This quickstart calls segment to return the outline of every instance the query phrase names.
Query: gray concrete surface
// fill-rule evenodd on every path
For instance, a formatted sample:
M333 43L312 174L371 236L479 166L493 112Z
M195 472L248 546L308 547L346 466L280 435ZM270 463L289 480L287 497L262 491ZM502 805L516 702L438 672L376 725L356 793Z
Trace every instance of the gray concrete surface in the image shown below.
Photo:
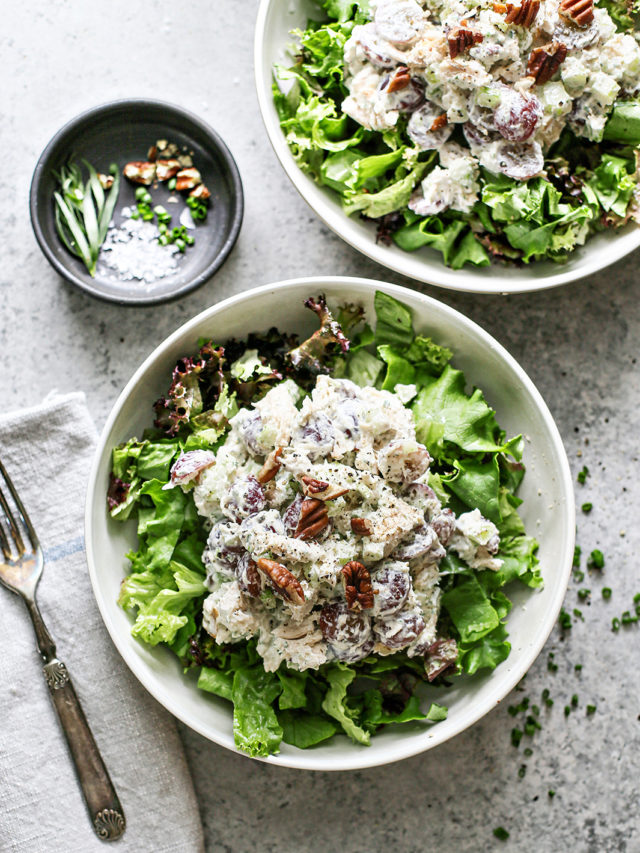
M0 37L0 62L3 72L0 126L4 166L0 173L0 385L7 409L36 402L51 389L85 389L96 423L101 426L117 394L135 367L166 333L211 303L261 283L315 273L364 275L416 286L363 258L326 230L293 190L271 151L259 116L252 75L252 41L256 4L245 0L210 3L194 0L183 13L175 3L82 2L74 0L12 4ZM585 554L597 546L606 554L606 569L571 584L565 607L584 611L563 641L557 630L527 677L526 687L470 730L432 752L397 764L357 773L315 774L264 766L232 754L183 729L182 734L198 792L210 852L277 851L281 853L387 851L576 851L640 851L638 748L640 733L639 625L611 632L611 618L629 608L640 589L638 451L640 387L637 363L640 317L638 252L599 275L561 289L510 298L464 296L433 288L420 288L473 317L509 349L537 383L558 422L575 473L586 463L592 472L585 486L576 486L577 504L589 499L595 506L589 517L579 512L578 540ZM52 134L73 115L100 102L126 96L152 96L179 103L202 116L223 135L238 161L246 190L246 217L238 245L223 270L200 290L180 302L149 309L124 308L95 301L59 279L41 255L30 228L27 205L29 181L38 155ZM509 741L513 720L506 707L526 695L535 703L547 687L556 704L541 714L542 730L516 750ZM491 831L500 824L511 832L507 843L496 841ZM580 704L567 718L562 711L576 693ZM558 672L547 671L547 652L554 651ZM591 588L590 601L579 603L577 589ZM601 599L602 586L613 588L611 601ZM598 705L595 715L586 717L586 703Z

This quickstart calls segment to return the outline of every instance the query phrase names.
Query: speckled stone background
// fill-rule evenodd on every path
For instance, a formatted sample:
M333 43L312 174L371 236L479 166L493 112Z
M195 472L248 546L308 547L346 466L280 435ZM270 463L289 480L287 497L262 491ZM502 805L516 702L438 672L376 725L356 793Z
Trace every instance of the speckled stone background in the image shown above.
M0 34L0 65L3 69L0 129L3 157L0 185L0 381L5 408L36 403L51 389L84 389L97 424L101 426L117 394L138 363L177 325L217 300L271 280L318 273L363 275L416 286L363 258L326 230L290 185L269 146L258 111L253 81L252 43L256 4L247 0L135 3L118 0L36 0L13 5ZM605 553L605 568L571 584L565 606L583 611L563 640L556 629L523 687L477 725L438 749L398 764L356 773L318 774L269 767L232 754L183 729L182 734L196 784L210 851L299 853L381 851L470 851L640 851L640 729L639 624L611 632L611 618L633 607L633 595L640 591L638 454L640 383L636 360L640 330L639 253L591 279L548 292L507 298L463 296L430 287L423 290L470 315L510 350L537 383L558 422L575 475L584 463L592 473L584 486L576 485L576 502L593 501L591 515L578 514L578 539L584 555L597 547ZM237 159L246 191L246 216L238 244L222 271L200 290L178 303L143 310L99 303L60 280L39 252L28 219L28 187L37 157L55 130L77 113L100 102L126 96L150 96L178 103L199 114L222 134ZM515 749L509 740L514 721L507 708L526 696L539 705L541 690L548 687L555 705L541 711L542 729ZM508 842L497 841L491 831L501 825L511 833ZM563 710L575 693L579 705L567 717ZM548 652L554 652L557 672L548 671ZM581 587L592 591L584 603L576 595ZM34 808L45 808L45 801L34 791ZM600 594L605 585L614 591L608 602ZM598 706L594 716L586 716L586 704Z

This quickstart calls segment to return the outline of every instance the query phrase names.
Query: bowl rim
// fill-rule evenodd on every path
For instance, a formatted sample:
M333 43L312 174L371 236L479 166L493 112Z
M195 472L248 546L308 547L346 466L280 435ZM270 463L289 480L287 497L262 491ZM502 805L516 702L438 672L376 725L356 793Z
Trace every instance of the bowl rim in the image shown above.
M310 292L322 285L338 285L348 292L362 293L380 289L400 300L410 294L422 301L427 309L434 305L458 325L480 337L490 349L506 363L531 397L543 419L561 466L556 472L561 492L566 498L561 504L568 536L564 553L557 555L556 565L559 569L559 584L547 611L536 642L511 670L500 693L484 699L447 737L439 738L436 729L420 743L395 744L388 755L376 756L366 748L341 760L332 756L331 766L317 760L313 751L298 750L294 757L278 754L256 759L274 765L307 770L354 770L383 765L419 754L449 740L475 723L496 707L516 685L538 657L552 630L563 602L570 578L575 538L575 513L573 486L569 464L560 433L550 412L539 391L524 370L502 345L479 325L452 307L418 291L382 281L358 277L316 275L290 279L264 285L227 298L192 317L163 340L143 361L118 395L97 442L89 475L86 497L84 530L86 555L91 584L104 623L116 648L129 668L147 691L176 718L205 738L246 757L221 735L217 737L189 716L166 690L155 689L147 677L147 664L129 652L124 639L111 621L107 601L102 594L94 551L92 514L98 488L98 471L105 453L111 453L110 436L113 426L132 390L153 364L164 356L175 342L201 323L248 299L275 291Z
M196 114L175 104L150 98L136 97L108 101L85 110L68 121L54 134L41 153L36 163L31 180L29 194L29 209L31 224L39 247L51 265L61 277L98 299L119 304L142 306L169 302L182 297L201 286L214 275L226 260L238 238L244 215L244 196L241 176L235 160L228 147L220 135ZM43 178L45 165L52 153L68 136L96 118L117 110L130 107L159 109L172 113L177 119L189 122L199 128L207 140L211 149L215 151L225 163L231 178L231 216L228 236L215 258L204 270L177 289L167 294L157 295L150 294L130 295L100 290L61 263L46 238L40 219L37 197L40 184Z
M271 92L271 80L266 80L264 71L267 48L265 41L267 21L272 7L285 0L260 0L254 34L254 75L259 107L268 138L279 162L298 193L325 225L349 245L370 259L395 272L414 280L461 292L508 295L549 289L588 277L620 260L640 246L640 226L626 234L616 236L606 251L590 251L589 260L580 268L568 269L543 277L538 276L536 263L526 266L530 276L511 280L490 275L493 267L485 267L486 274L474 269L451 270L435 255L433 264L426 263L418 253L403 252L399 248L397 254L372 239L366 239L349 226L350 218L340 211L340 216L336 216L336 203L323 195L320 187L299 168L290 151L278 122Z

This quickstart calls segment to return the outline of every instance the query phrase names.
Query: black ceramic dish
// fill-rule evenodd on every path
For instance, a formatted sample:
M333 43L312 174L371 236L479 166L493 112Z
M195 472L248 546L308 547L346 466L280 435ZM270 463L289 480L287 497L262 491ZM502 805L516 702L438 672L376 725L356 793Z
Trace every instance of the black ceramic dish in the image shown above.
M224 262L238 237L243 215L243 195L241 179L234 159L222 139L197 117L172 105L144 99L115 101L87 111L64 126L53 138L39 158L32 180L30 194L30 215L36 238L45 256L61 276L95 296L109 301L137 305L151 304L177 298L197 288L210 278ZM68 252L60 240L55 228L53 194L56 182L53 173L71 157L78 162L84 157L100 171L107 172L110 164L115 162L121 171L126 162L146 159L148 149L159 139L165 139L187 149L211 194L208 218L193 231L195 242L181 258L176 272L151 284L138 281L116 281L98 274L92 279L81 260ZM134 194L136 187L121 176L119 196L113 219L119 225L123 205L135 205ZM170 194L165 183L150 188L154 204L164 204L171 213L174 206L165 202Z

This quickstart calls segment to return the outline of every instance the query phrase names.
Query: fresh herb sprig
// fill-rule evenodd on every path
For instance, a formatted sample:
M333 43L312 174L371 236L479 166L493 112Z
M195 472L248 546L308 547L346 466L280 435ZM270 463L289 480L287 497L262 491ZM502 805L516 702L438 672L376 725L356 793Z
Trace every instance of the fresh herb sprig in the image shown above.
M69 162L61 167L59 171L54 173L58 185L53 194L55 206L55 221L57 233L68 251L82 260L91 276L95 276L97 259L108 230L119 192L119 173L116 164L110 164L109 173L112 179L102 180L111 187L105 189L95 168L83 159L89 177L85 182L81 168L77 163Z

